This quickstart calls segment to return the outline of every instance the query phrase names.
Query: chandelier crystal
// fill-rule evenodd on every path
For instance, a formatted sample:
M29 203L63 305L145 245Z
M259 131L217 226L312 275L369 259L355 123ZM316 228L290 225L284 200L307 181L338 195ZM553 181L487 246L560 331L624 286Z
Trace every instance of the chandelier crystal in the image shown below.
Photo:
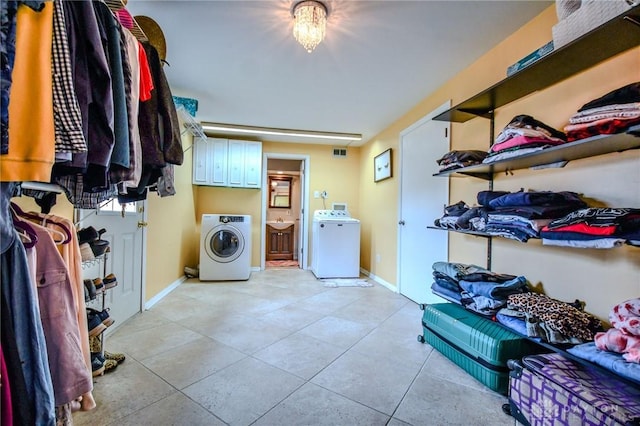
M311 0L309 1L303 1L295 5L293 9L294 22L293 33L295 39L310 53L321 43L325 36L327 17L327 10L323 3Z

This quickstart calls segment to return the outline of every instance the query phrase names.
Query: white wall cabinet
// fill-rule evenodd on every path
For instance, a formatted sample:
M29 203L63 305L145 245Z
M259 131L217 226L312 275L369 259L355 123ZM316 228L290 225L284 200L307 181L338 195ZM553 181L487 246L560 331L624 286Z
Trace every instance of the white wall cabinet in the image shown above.
M192 181L194 185L219 186L245 188L261 188L262 142L234 140L216 138L207 138L194 141L193 156L193 177Z

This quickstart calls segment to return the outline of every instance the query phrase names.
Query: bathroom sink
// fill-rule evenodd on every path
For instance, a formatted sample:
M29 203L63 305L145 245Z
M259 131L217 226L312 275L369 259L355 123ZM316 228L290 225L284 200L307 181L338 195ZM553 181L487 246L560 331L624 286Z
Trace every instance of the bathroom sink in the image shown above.
M294 224L294 222L292 221L276 222L278 221L267 221L266 223L273 228L279 230L281 230L285 229Z

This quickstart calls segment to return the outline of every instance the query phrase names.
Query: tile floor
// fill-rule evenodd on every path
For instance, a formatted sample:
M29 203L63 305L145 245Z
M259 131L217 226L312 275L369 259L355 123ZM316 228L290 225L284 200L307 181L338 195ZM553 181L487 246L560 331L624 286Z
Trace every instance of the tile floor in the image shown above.
M326 287L308 271L290 268L275 268L253 273L247 282L204 283L189 279L153 307L122 324L107 336L105 346L108 351L125 353L128 359L114 371L95 379L94 394L98 406L94 411L74 413L74 425L371 425L514 425L514 420L501 412L504 397L489 390L428 345L417 342L422 313L417 304L377 284L372 287Z

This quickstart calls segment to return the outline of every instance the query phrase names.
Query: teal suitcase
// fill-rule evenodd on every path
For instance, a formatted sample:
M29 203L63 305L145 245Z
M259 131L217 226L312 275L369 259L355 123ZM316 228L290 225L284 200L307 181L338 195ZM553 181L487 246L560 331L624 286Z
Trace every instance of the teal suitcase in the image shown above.
M509 369L506 362L510 359L520 359L526 355L540 353L544 349L534 342L494 322L469 311L459 305L452 303L439 303L419 306L424 310L422 321L424 335L417 336L420 342L429 344L489 388L504 395L508 394L509 378Z

